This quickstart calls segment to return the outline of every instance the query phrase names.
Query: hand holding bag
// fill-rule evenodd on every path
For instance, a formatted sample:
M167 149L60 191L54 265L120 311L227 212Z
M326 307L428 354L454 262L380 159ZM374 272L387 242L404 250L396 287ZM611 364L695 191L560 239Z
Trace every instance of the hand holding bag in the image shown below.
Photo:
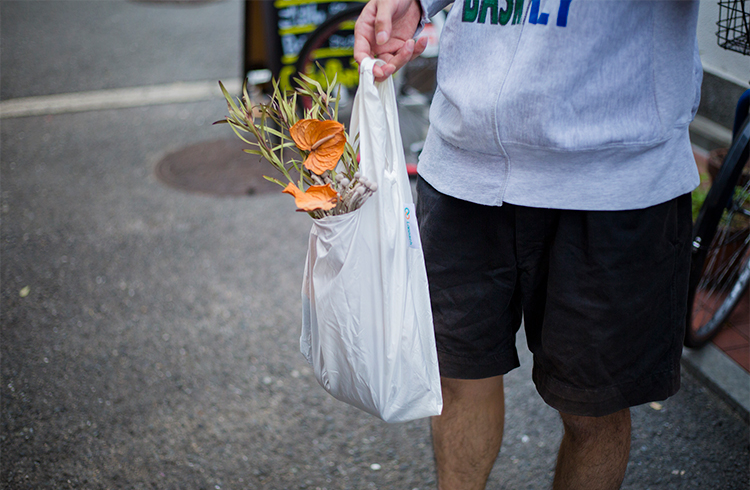
M366 59L361 63L359 88L355 97L350 127L352 141L357 133L360 156L360 173L378 184L377 191L358 209L350 213L313 220L302 287L303 323L300 345L301 351L313 368L317 381L334 397L389 422L399 422L441 414L442 399L427 279L398 123L395 94L392 78L377 84L371 72L376 60Z

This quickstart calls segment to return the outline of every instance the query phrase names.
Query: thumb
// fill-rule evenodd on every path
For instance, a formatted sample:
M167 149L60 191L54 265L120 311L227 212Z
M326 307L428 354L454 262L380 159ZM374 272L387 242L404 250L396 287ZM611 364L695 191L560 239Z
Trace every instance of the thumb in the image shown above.
M390 39L392 28L392 23L395 7L393 2L381 0L375 0L376 2L375 38L377 45L383 45Z

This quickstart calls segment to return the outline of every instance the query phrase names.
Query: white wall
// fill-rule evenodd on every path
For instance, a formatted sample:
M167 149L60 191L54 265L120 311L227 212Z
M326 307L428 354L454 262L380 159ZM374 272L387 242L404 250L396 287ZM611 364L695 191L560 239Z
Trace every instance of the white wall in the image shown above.
M704 70L745 87L750 86L750 56L746 56L737 52L726 50L718 46L716 33L719 16L719 8L717 0L700 0L700 7L697 34L701 58Z

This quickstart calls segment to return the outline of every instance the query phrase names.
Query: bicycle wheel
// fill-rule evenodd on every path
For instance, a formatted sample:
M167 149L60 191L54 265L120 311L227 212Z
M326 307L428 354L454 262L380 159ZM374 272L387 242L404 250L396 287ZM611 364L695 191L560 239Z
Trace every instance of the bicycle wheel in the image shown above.
M316 28L310 35L298 54L298 60L295 67L298 73L303 73L323 84L327 78L330 82L336 74L338 87L333 91L341 94L339 109L339 120L345 124L349 121L354 96L358 83L358 70L352 57L354 40L353 35L354 23L365 6L361 4L352 6L330 17ZM396 95L402 139L404 146L408 170L411 175L416 174L416 161L427 133L429 108L435 88L436 58L425 58L419 57L409 63L395 75ZM302 110L309 108L310 100L300 100Z
M309 36L298 54L295 70L312 78L325 86L326 80L332 82L335 74L338 86L333 92L341 95L339 120L344 123L348 122L354 95L358 82L358 69L353 57L354 35L354 25L365 4L354 4L331 16L318 26ZM310 109L310 99L303 98L300 100L301 110Z
M748 170L748 158L750 154L750 118L738 133L710 190L696 220L694 227L688 305L688 318L684 342L686 346L695 348L704 345L714 337L728 318L750 283L750 176Z

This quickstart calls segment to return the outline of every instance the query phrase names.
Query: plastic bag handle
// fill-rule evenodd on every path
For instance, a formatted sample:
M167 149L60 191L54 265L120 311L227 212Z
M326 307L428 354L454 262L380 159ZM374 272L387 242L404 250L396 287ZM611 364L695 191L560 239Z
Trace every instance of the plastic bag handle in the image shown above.
M403 154L403 144L401 138L397 109L394 83L391 76L382 82L375 82L372 70L375 65L384 65L385 61L367 57L360 64L360 80L359 87L356 97L368 97L377 98L384 109L385 116L382 121L385 125L382 136L384 141L387 158L383 169L390 173L395 172L400 174L398 180L404 183L403 197L410 196L411 192L408 188L408 176L405 165L395 165L400 161L405 161ZM359 134L359 104L355 102L355 109L352 114L350 129L352 135Z

